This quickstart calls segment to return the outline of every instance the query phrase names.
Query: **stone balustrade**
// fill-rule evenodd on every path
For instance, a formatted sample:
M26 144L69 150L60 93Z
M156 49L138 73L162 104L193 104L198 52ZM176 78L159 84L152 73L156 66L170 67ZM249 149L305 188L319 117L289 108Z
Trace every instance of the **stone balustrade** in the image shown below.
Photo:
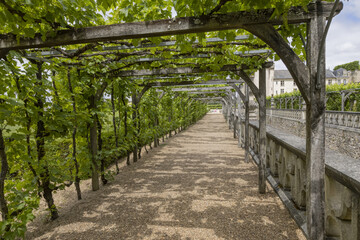
M351 128L356 129L360 129L360 112L346 112L330 111L326 111L325 118L325 123L329 125L331 125ZM270 116L277 117L294 120L301 121L305 121L305 110L289 109L267 109L267 115Z
M304 112L303 110L291 109L285 109L287 110L281 109L267 109L267 114L270 115L268 114L275 116L285 118L293 119L298 120L302 120L305 116L304 117Z
M325 121L327 124L331 124L334 125L360 129L360 112L343 112L331 111L327 111L325 117Z
M360 190L360 161L330 150L326 150L326 175L325 179L326 225L326 233L329 238L342 240L360 239L360 229L359 198ZM267 150L266 165L268 169L269 177L277 182L276 187L280 187L281 189L292 201L286 201L285 205L294 204L290 212L299 225L306 232L305 224L306 196L307 186L305 140L296 136L287 134L268 126L267 129ZM255 159L259 150L258 124L255 122L250 122L250 151Z

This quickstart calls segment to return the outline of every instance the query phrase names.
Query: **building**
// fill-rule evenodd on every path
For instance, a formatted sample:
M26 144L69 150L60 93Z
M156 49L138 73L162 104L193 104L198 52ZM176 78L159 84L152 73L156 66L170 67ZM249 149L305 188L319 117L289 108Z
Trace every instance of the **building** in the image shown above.
M266 96L278 95L279 94L292 92L298 90L298 88L289 71L287 70L276 70L272 67L266 70L266 74L267 78L266 83ZM342 68L334 71L326 70L326 85L341 84L356 83L360 83L360 70L354 71L348 71ZM256 86L259 86L259 71L256 71L252 77L253 80ZM250 99L253 100L254 98L250 92ZM244 92L243 86L241 89Z
M287 70L274 70L273 79L270 78L269 81L272 81L273 89L273 90L272 94L275 95L292 92L298 90L298 88L289 71ZM337 82L337 78L331 70L326 70L326 85L330 85L338 83ZM270 96L272 95L268 95L266 96Z
M334 71L334 75L335 75L337 79L337 83L340 84L356 83L360 83L360 70L350 71L347 70L343 68L341 68Z

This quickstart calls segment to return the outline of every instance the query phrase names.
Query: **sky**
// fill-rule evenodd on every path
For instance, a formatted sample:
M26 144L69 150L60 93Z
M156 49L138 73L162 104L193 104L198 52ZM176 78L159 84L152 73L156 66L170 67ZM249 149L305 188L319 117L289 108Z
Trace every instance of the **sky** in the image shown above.
M332 70L335 66L346 63L354 61L360 61L360 0L344 0L344 7L340 14L334 17L330 26L327 38L326 47L326 68ZM275 62L275 69L286 69L285 65L280 61Z

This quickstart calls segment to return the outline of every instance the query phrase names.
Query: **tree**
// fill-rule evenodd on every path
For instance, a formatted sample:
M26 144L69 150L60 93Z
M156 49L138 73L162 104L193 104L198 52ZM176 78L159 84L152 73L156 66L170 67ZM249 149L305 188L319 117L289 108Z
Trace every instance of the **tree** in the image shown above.
M360 70L360 68L359 61L355 61L347 63L340 65L338 65L334 67L334 70L339 70L337 69L343 68L349 71L351 71Z

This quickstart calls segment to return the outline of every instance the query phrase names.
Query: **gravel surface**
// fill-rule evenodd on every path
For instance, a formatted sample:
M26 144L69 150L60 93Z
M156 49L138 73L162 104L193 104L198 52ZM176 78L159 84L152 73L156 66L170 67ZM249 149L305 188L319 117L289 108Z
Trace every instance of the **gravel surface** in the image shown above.
M119 175L107 185L95 192L90 191L90 180L82 182L83 200L77 202L74 187L57 193L55 197L60 211L60 218L54 221L49 221L43 203L34 222L30 223L25 239L191 239L202 239L206 240L225 239L306 239L272 189L268 185L268 194L260 195L257 191L257 169L253 163L243 163L244 151L238 147L221 114L208 114L195 125L166 141L159 147L146 154L136 163L129 166L123 166Z

